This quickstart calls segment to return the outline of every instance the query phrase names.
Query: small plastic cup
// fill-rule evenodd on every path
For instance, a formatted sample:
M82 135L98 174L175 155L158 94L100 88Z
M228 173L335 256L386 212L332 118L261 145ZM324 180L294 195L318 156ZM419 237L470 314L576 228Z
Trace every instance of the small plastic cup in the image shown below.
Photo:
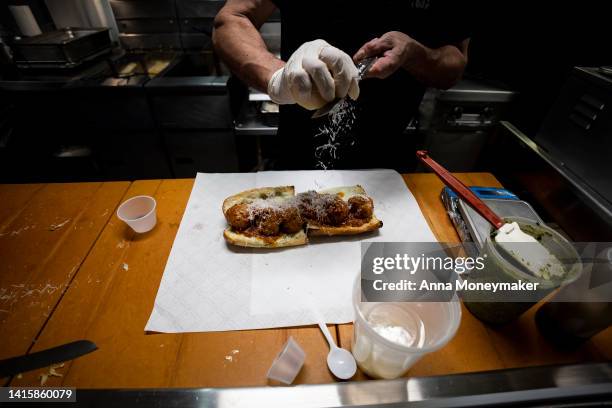
M117 211L118 218L126 223L137 233L144 233L153 229L156 224L156 200L152 197L142 195L144 196L136 196L127 200L120 205Z
M433 352L443 347L454 337L461 322L461 309L459 300L456 295L450 302L361 302L361 292L360 277L355 284L353 295L353 303L355 315L352 343L352 352L360 369L373 378L392 379L400 377L425 354Z
M282 350L276 357L267 373L267 377L270 379L279 381L285 384L291 384L295 379L303 366L305 359L305 353L296 341L290 336Z

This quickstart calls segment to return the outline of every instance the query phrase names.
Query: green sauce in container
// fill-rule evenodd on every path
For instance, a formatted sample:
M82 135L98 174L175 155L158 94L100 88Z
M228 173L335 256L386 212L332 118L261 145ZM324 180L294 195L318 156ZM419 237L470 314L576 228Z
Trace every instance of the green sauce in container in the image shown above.
M499 325L507 323L515 319L540 300L560 286L576 280L582 272L582 264L579 256L572 244L557 232L542 224L518 217L507 217L505 222L517 222L522 231L534 237L555 257L563 264L563 273L552 275L547 269L547 265L537 271L533 271L516 259L516 254L512 255L495 242L496 231L492 231L484 244L480 254L484 259L484 267L480 270L473 269L465 279L469 283L500 283L529 282L538 284L537 290L527 292L500 292L494 293L478 291L465 291L461 293L465 305L471 313L479 319L490 324ZM521 245L535 245L526 243Z

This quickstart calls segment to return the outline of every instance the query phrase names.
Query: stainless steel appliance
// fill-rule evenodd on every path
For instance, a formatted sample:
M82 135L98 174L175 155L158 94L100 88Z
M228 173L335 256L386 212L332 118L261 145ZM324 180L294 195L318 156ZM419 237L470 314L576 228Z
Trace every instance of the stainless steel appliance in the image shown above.
M102 55L110 52L112 45L108 28L82 28L70 27L59 30L48 32L32 37L17 38L13 44L17 66L24 68L34 67L47 68L72 68Z
M582 68L576 67L568 78L558 97L537 134L530 137L508 122L502 122L502 131L499 135L496 148L521 158L519 162L491 164L498 174L519 185L527 191L543 206L570 235L576 241L606 241L612 239L612 164L612 140L609 136L612 131L612 78L602 74L597 68Z
M420 107L419 124L419 132L425 135L425 148L444 166L452 171L472 171L483 148L495 126L507 111L515 95L513 91L502 86L484 81L463 79L455 86L445 91L428 90Z
M238 167L235 142L232 130L232 122L228 89L226 85L228 78L220 76L204 76L178 77L167 76L153 79L144 86L166 148L168 157L175 177L194 177L197 171L220 172L238 171Z
M612 137L612 77L604 75L598 68L585 68L577 67L573 71L548 115L540 131L534 138L535 143L543 149L554 163L562 169L562 173L588 198L594 208L612 223Z
M178 19L174 0L111 0L110 2L120 35L119 36L122 46L127 49L181 49Z
M179 22L181 44L183 49L188 50L212 50L212 38L213 22L216 15L223 5L225 1L213 0L176 0L177 17Z
M610 178L612 171L612 141L609 136L612 129L612 116L610 109L612 102L612 80L601 73L598 68L575 68L568 78L539 131L531 135L525 134L510 122L502 121L498 130L480 158L480 165L493 173L502 184L532 204L547 223L555 222L575 242L612 242L612 182ZM499 160L499 152L503 152L505 160Z
M137 50L156 49L180 49L188 51L212 51L212 31L214 18L225 2L218 0L110 0L111 5L120 34L120 40L123 47L127 49Z

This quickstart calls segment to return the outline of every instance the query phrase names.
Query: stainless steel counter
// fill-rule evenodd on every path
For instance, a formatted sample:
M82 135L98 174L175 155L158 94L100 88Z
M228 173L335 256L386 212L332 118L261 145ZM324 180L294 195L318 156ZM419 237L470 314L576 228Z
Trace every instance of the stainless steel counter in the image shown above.
M432 377L408 378L393 380L365 381L289 387L260 387L201 389L77 390L77 404L95 407L111 405L116 406L160 407L165 406L198 407L337 407L383 406L388 407L410 406L421 407L505 406L510 404L522 406L598 406L612 404L612 363L593 364L537 367Z

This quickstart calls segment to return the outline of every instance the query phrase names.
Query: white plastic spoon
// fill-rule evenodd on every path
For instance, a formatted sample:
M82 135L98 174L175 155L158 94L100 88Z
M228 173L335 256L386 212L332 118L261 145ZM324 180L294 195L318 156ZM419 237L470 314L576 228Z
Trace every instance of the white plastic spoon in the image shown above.
M335 342L325 323L319 320L318 324L326 339L330 347L330 351L327 357L327 365L333 375L340 379L346 380L354 376L356 372L356 362L352 354L348 350L338 347Z

